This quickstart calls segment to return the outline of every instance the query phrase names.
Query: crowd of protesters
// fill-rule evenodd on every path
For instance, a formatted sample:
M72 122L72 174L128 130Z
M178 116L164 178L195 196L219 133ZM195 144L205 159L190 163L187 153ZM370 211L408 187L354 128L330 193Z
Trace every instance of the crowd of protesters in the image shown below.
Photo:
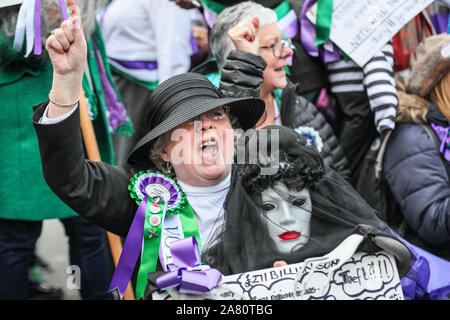
M319 1L275 0L246 1L232 0L65 0L22 1L0 8L0 100L5 106L1 115L0 212L0 299L61 298L60 289L47 286L44 280L33 278L33 267L42 259L51 263L52 253L37 258L36 245L45 219L61 219L69 240L70 263L81 268L81 299L117 299L113 289L122 297L130 281L138 299L151 298L152 286L148 273L170 270L171 258L168 250L166 225L174 226L178 238L193 236L201 247L202 258L225 275L296 262L326 254L353 233L382 238L396 258L405 299L449 299L450 277L431 281L432 275L421 273L418 263L425 261L433 274L450 266L450 2L433 1L360 66L329 40L313 42L323 36L305 15ZM239 158L240 145L248 155L251 139L268 143L268 159L259 158L251 165ZM122 256L118 263L112 262L107 232L121 236ZM262 136L278 131L281 150L276 152ZM270 237L288 229L286 237L302 239L294 246ZM277 156L276 172L266 177L261 171ZM298 218L301 232L288 231ZM359 247L363 251L380 242L366 242ZM291 209L283 212L286 198ZM92 145L99 156L92 157Z

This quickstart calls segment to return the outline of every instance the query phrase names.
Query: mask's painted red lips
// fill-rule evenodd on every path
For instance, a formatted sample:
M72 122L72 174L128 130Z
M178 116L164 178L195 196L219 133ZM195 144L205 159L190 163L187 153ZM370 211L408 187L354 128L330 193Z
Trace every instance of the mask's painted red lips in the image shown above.
M293 240L299 238L301 235L301 233L296 231L288 231L278 236L280 239L285 240Z

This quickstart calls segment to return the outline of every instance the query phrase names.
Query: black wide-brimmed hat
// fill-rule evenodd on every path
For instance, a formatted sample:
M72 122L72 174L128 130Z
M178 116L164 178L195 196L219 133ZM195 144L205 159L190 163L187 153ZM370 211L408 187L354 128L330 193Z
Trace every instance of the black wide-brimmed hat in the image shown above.
M136 144L128 157L128 162L131 163L145 165L152 165L150 158L150 150L157 137L175 128L185 122L203 113L220 106L229 106L231 115L237 118L242 129L246 130L254 127L264 112L265 108L265 104L263 100L255 98L236 98L224 97L216 88L205 76L195 73L183 73L170 78L165 81L158 86L151 95L149 99L149 106L144 119L146 127L149 132Z

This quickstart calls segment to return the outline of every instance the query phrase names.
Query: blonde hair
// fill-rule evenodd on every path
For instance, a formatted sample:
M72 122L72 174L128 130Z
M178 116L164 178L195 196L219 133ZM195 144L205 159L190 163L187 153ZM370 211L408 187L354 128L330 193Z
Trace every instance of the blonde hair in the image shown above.
M447 73L447 75L441 79L439 83L434 87L430 95L430 99L435 103L436 103L439 108L440 111L445 115L447 119L450 119L450 91L449 93L450 88L448 88L448 83L450 80L450 73Z

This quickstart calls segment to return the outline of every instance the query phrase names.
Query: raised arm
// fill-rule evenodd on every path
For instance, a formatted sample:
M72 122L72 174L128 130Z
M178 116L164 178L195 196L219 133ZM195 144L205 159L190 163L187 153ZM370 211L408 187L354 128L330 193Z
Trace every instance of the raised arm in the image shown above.
M46 45L54 70L53 84L50 98L57 103L45 102L35 107L32 119L38 138L43 174L47 183L56 195L77 213L103 228L119 235L126 236L136 210L137 206L129 195L127 188L132 174L131 169L112 166L106 163L86 160L80 128L80 111L76 108L80 93L82 80L86 57L86 44L83 33L79 11L73 0L68 0L71 16L70 20L63 22L60 28L56 29L47 41ZM47 110L47 117L54 120L46 123L41 121ZM57 104L68 105L63 107Z
M258 33L259 27L259 19L255 17L251 19L246 19L240 22L228 31L228 35L233 43L235 50L231 51L226 60L221 70L221 78L220 89L235 96L250 97L255 97L259 98L260 94L260 85L264 80L263 72L267 65L264 59L258 55L259 45L259 37Z
M83 31L80 11L74 0L67 0L67 4L70 12L70 18L62 23L60 27L52 31L51 35L46 42L46 46L53 68L53 77L52 88L49 96L51 101L49 104L47 118L56 118L61 116L72 110L76 106L80 96L83 73L85 68L87 52L87 46Z

